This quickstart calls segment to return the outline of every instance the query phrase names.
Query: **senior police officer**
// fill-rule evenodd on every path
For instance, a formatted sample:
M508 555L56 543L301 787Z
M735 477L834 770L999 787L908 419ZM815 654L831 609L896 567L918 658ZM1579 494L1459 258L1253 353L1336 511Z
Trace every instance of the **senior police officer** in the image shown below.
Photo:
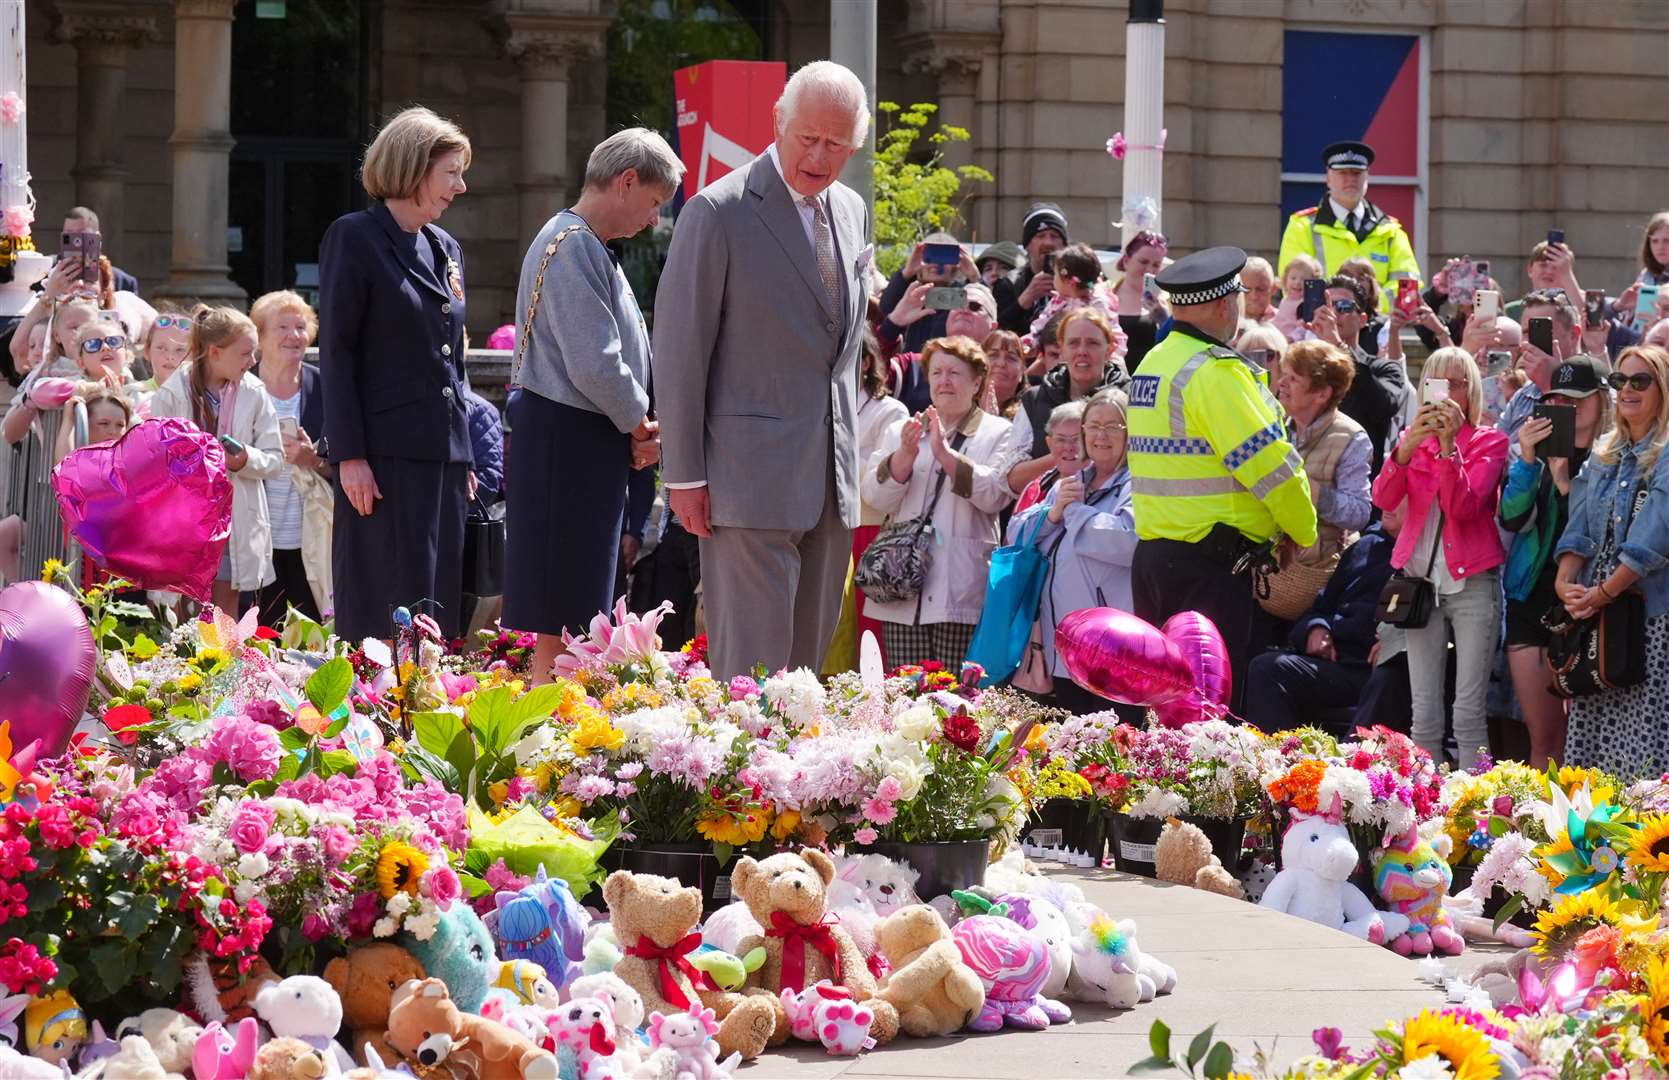
M1262 544L1280 539L1303 548L1316 542L1317 521L1302 463L1284 430L1284 414L1268 390L1266 372L1225 344L1239 325L1243 289L1238 276L1248 257L1239 247L1215 247L1189 255L1162 272L1156 282L1169 293L1175 320L1169 335L1146 356L1130 387L1128 458L1138 539L1132 568L1134 613L1157 626L1179 611L1197 610L1212 619L1224 637L1234 675L1234 709L1238 709L1253 632L1254 600L1248 566Z
M1372 148L1360 141L1340 141L1327 146L1323 152L1329 196L1316 207L1303 209L1291 215L1280 245L1278 275L1284 275L1288 264L1298 254L1312 255L1322 263L1324 279L1336 274L1346 260L1360 255L1372 264L1378 284L1386 296L1382 309L1394 299L1395 281L1406 277L1419 281L1419 267L1407 235L1400 223L1367 200L1369 169L1376 157Z

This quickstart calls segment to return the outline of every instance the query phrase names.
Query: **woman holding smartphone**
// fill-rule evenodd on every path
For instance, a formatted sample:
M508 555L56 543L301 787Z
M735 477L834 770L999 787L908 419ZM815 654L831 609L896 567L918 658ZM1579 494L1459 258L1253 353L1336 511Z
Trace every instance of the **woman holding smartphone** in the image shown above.
M254 322L235 309L204 307L195 313L187 359L150 401L152 417L182 417L220 438L233 488L232 529L213 587L213 605L236 618L240 613L240 593L260 591L274 580L271 525L264 483L286 467L276 413L262 381L251 373L259 340Z
M258 600L261 624L277 628L292 606L316 622L331 606L330 543L334 504L329 465L322 459L316 443L323 435L323 402L318 367L304 362L305 351L317 335L318 316L300 295L287 290L264 294L252 305L250 314L259 334L258 375L272 401L278 419L286 467L265 482L271 522L275 579L262 590Z
M1505 557L1495 519L1501 479L1507 460L1507 435L1479 425L1483 382L1472 356L1455 347L1434 352L1425 364L1420 390L1421 407L1373 485L1373 503L1386 512L1405 505L1407 515L1393 552L1392 567L1430 583L1434 602L1427 625L1406 630L1410 683L1413 697L1412 738L1438 761L1443 761L1445 676L1451 628L1456 646L1456 671L1453 713L1460 768L1471 770L1488 742L1485 700L1499 634L1499 569Z

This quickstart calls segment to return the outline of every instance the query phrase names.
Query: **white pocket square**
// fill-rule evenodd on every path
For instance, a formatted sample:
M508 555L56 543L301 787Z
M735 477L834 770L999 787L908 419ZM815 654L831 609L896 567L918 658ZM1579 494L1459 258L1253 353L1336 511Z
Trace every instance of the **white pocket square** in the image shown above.
M858 255L856 261L856 267L860 272L867 270L873 260L875 249L874 244L869 244L864 247Z

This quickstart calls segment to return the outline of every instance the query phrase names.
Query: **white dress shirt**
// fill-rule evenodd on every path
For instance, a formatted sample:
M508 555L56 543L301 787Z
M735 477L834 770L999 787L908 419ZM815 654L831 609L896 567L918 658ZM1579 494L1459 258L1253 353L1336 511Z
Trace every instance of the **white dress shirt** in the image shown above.
M1359 203L1355 211L1347 209L1329 195L1329 203L1338 224L1348 227L1349 218L1353 212L1359 215L1364 214L1363 204Z

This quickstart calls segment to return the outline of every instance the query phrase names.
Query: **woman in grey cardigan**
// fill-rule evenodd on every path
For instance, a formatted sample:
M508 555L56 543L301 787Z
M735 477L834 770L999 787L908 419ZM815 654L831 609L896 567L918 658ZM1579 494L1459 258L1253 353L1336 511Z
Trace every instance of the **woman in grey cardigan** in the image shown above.
M507 499L507 580L503 624L539 636L532 667L535 683L549 682L564 630L580 632L595 614L610 607L630 469L654 465L660 453L648 392L650 343L633 290L606 243L633 235L653 224L683 176L684 168L662 137L647 129L631 128L611 136L591 152L580 200L547 222L524 257L518 293L518 344L507 411L511 433L505 473Z

